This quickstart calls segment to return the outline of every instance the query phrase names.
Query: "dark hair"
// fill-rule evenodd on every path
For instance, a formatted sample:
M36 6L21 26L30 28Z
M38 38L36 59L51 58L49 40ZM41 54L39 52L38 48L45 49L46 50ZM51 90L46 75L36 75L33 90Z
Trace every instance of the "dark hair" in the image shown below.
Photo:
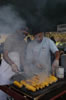
M53 36L50 38L55 44L56 42L56 41Z
M42 33L42 31L38 30L32 30L32 35L34 36L40 33Z

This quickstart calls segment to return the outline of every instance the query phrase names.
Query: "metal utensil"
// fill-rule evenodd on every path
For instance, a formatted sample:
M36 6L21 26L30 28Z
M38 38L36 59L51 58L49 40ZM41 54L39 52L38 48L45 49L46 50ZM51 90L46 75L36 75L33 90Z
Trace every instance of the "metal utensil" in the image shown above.
M18 80L16 81L26 80L27 78L26 74L23 72L18 72L10 78L10 81L13 81Z

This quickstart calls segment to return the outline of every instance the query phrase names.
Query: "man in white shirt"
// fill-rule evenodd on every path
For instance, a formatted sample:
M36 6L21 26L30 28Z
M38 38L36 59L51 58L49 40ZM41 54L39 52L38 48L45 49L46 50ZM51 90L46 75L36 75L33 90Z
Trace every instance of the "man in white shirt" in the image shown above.
M27 62L26 67L24 69L27 74L29 73L33 74L31 73L36 73L40 72L45 71L45 73L49 73L50 74L52 70L53 75L55 71L55 70L59 65L59 52L56 46L53 42L53 41L48 38L44 37L44 34L42 33L35 33L34 38L35 36L35 40L30 43L29 44L27 50L26 60ZM55 59L52 65L52 68L51 65L51 56L50 51L55 54Z
M27 45L27 44L24 40L25 36L29 33L24 31L21 32L21 29L19 33L19 30L18 33L12 34L9 36L8 37L5 42L4 45L4 56L3 54L4 58L2 61L2 64L0 68L1 72L0 70L0 85L9 84L11 83L10 78L18 72L20 71L24 71L22 70L23 68L24 62L25 52ZM7 95L1 91L0 92L0 99L3 100L7 100Z

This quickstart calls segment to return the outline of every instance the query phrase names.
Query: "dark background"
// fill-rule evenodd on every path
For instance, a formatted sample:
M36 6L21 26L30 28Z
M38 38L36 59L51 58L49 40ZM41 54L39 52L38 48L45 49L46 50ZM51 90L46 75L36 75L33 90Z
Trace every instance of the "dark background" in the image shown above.
M57 29L57 25L62 24L66 24L66 0L0 0L0 6L7 5L11 4L14 5L14 9L16 9L16 10L19 14L19 15L21 18L26 20L27 24L28 28L29 27L32 32L43 31L45 32L48 31L46 32L51 31L56 31Z

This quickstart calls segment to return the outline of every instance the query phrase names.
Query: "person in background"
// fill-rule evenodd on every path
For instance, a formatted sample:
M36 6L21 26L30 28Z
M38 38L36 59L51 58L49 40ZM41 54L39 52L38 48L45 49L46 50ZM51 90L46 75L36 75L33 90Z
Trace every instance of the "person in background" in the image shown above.
M24 41L25 40L27 42L32 42L30 41L34 40L33 34L32 36L30 33L25 37Z
M56 41L53 36L49 38L52 40L56 45Z
M42 32L38 32L34 34L34 38L36 39L28 44L26 57L27 65L30 65L24 68L24 69L27 74L31 72L32 74L32 71L36 73L37 70L41 70L39 72L44 70L45 73L45 69L47 73L51 73L51 70L53 75L54 75L55 70L59 65L59 58L60 54L59 56L59 51L53 41L48 38L44 37L44 33ZM54 52L55 58L55 59L53 63L52 64L52 68L51 65L51 59L50 50L53 54ZM35 70L33 69L36 68Z
M24 60L26 47L27 47L27 44L24 40L24 39L28 34L28 33L25 29L23 30L19 29L21 30L18 31L14 34L9 35L6 40L4 44L4 49L3 58L4 58L2 62L2 64L0 68L1 72L0 70L0 85L4 85L9 84L11 83L10 78L14 75L20 71L23 71ZM0 91L0 99L2 100L6 100L7 96L7 95Z
M0 67L2 62L1 55L0 53L0 55Z
M55 56L51 51L51 66L55 58ZM54 37L52 35L50 38L56 45L56 41Z

